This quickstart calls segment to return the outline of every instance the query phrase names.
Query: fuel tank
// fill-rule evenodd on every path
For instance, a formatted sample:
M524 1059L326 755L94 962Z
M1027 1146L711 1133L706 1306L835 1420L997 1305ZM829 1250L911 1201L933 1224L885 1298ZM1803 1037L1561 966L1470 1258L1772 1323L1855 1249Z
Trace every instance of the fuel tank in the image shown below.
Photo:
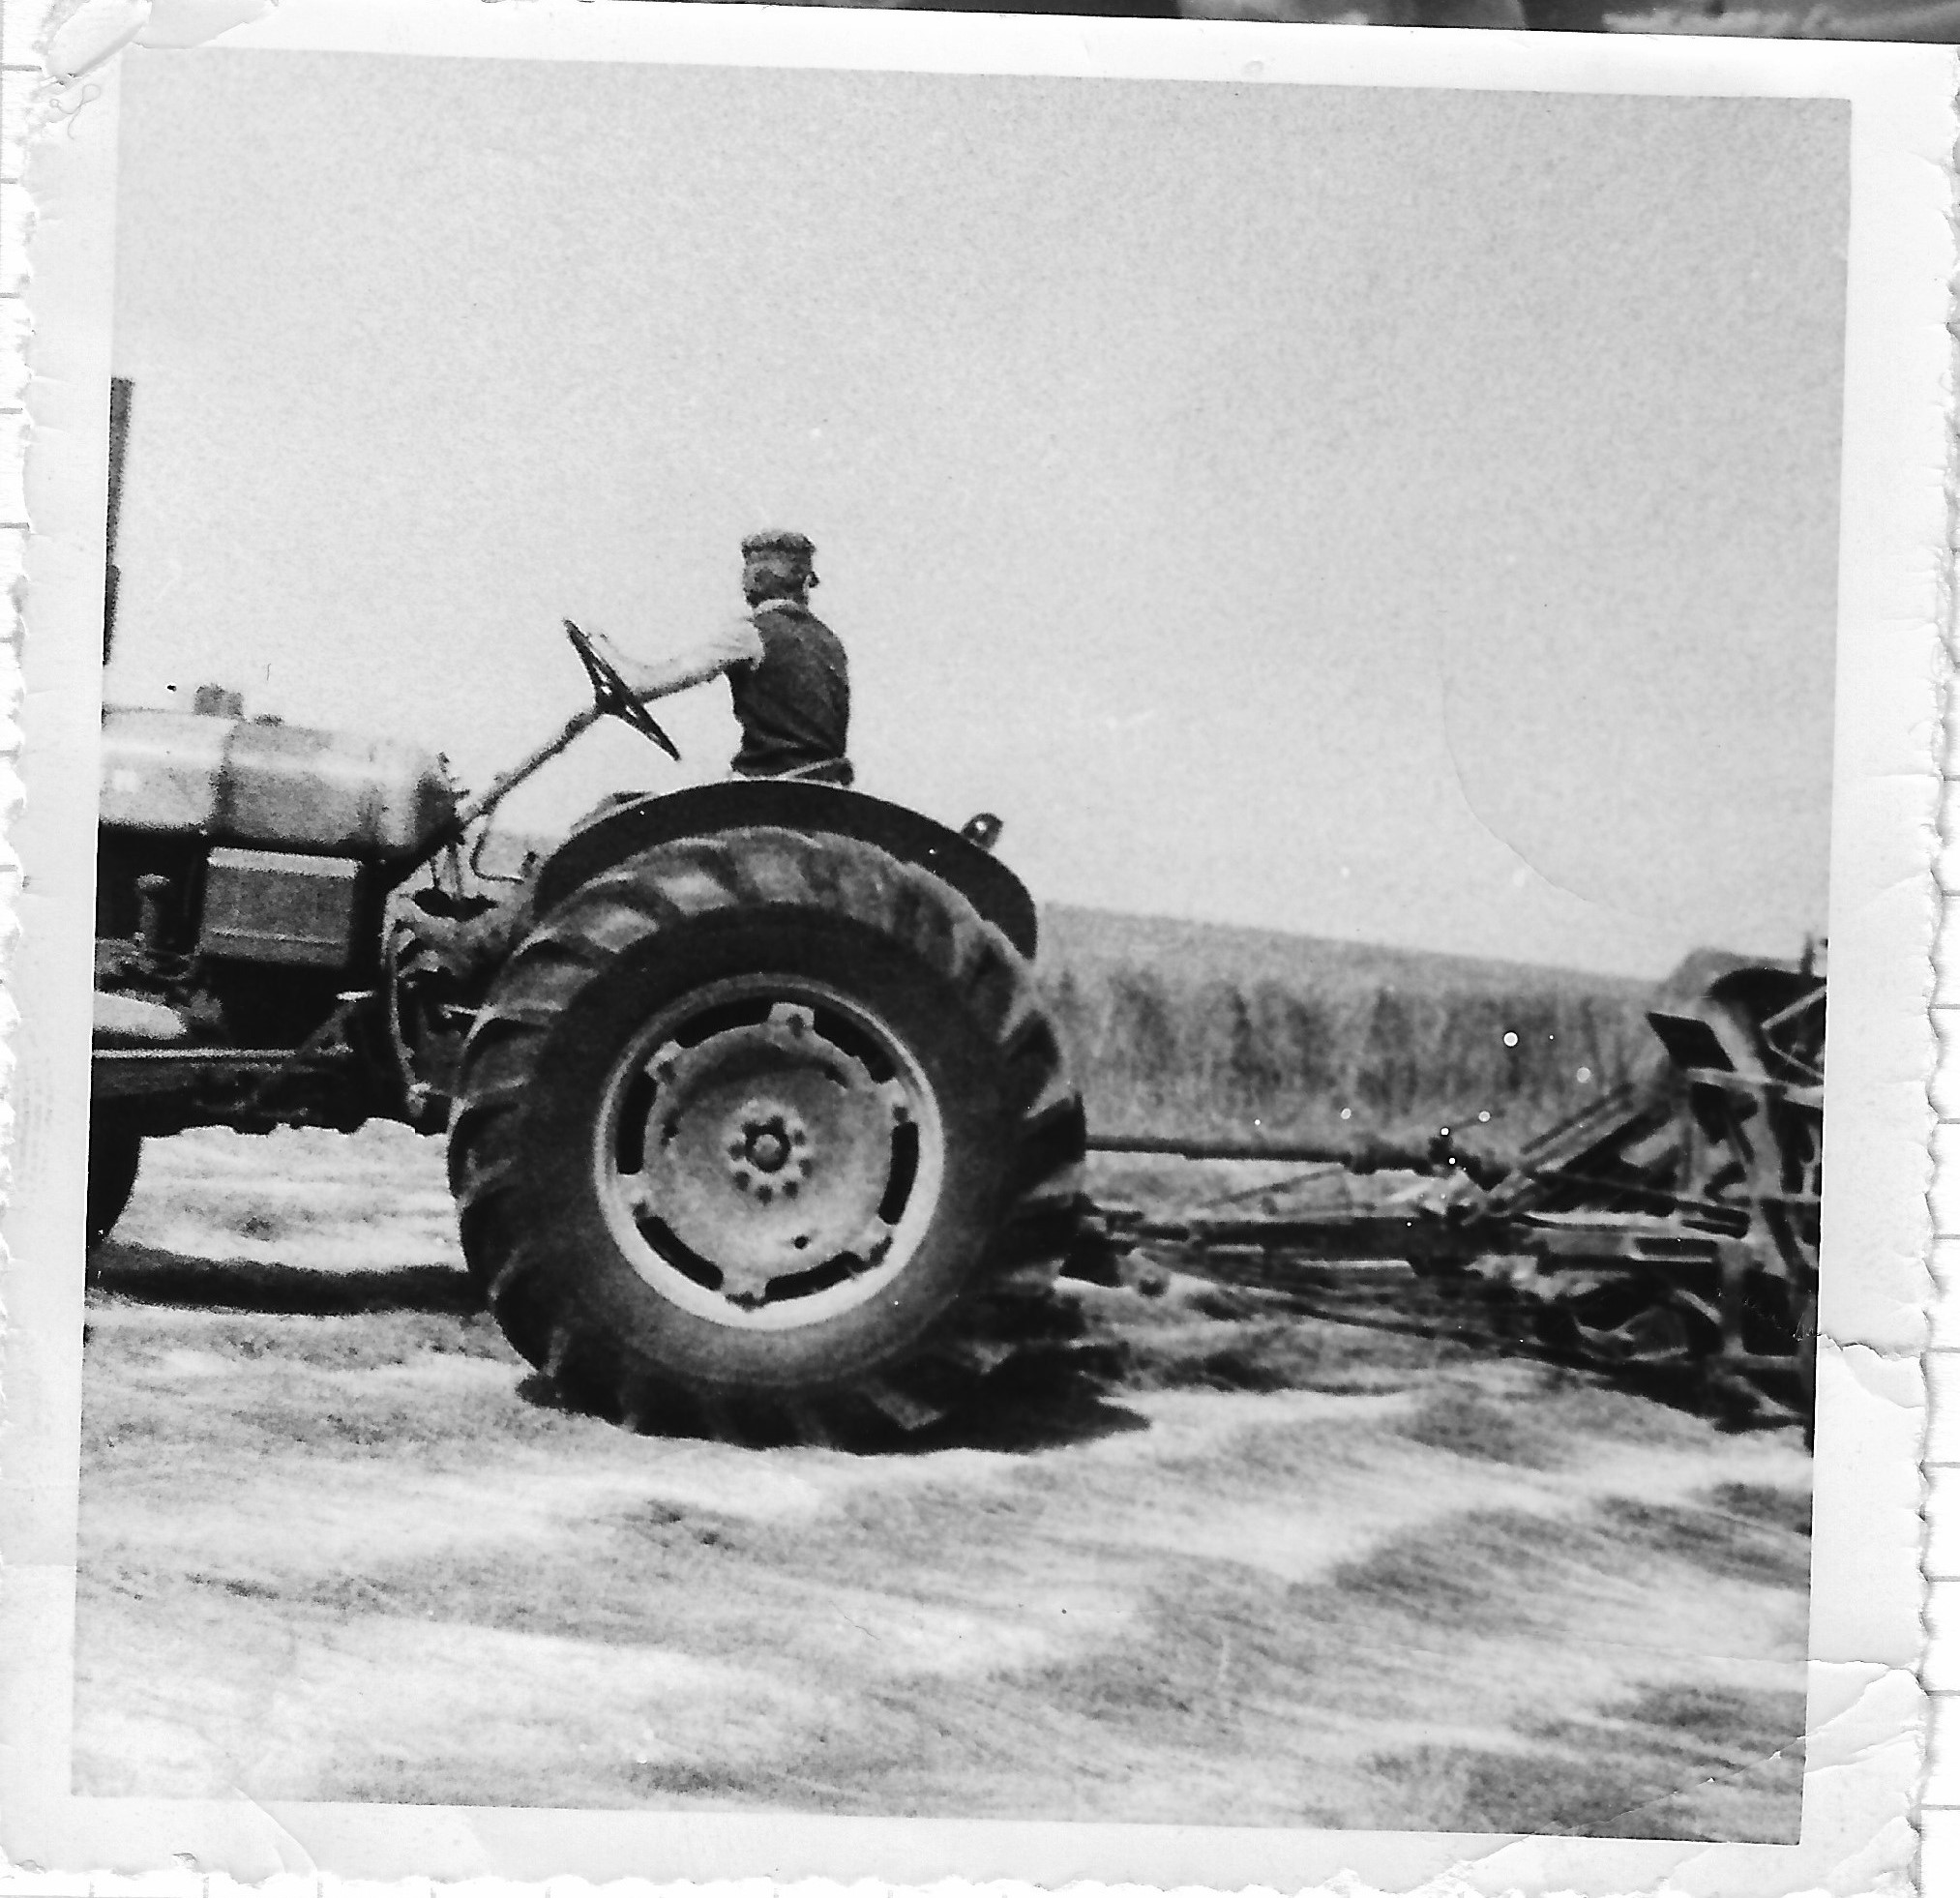
M104 714L100 821L103 827L202 837L215 844L251 845L380 861L408 859L453 809L455 796L439 755L408 744L261 721L147 708L120 708Z

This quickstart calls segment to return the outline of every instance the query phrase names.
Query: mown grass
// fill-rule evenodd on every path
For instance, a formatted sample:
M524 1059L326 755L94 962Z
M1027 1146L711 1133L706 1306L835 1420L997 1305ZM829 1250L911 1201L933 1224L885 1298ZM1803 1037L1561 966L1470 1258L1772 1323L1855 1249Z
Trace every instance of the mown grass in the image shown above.
M1133 1348L1105 1409L1027 1416L1025 1447L959 1438L882 1461L640 1439L521 1399L507 1351L435 1279L406 1274L399 1302L326 1271L256 1279L273 1311L176 1306L188 1262L130 1246L109 1260L92 1297L79 1710L83 1786L124 1794L243 1785L255 1796L764 1809L1779 1838L1795 1825L1797 1696L1768 1686L1799 1673L1803 1541L1791 1471L1688 1417L1661 1416L1653 1456L1678 1470L1655 1498L1606 1499L1650 1405L1539 1367L1486 1367L1432 1341L1202 1310L1179 1279L1159 1298L1093 1291L1092 1331ZM1681 1629L1683 1604L1718 1597L1704 1626Z
M1413 1141L1448 1125L1463 1145L1505 1156L1541 1127L1651 1068L1657 1048L1643 1016L1648 989L1631 981L1244 930L1051 906L1043 915L1042 984L1098 1131L1135 1136L1329 1139L1360 1134Z
M101 1794L718 1808L1292 1825L1650 1832L1684 1838L1788 1839L1797 1818L1808 1468L1796 1443L1737 1438L1575 1372L1484 1360L1455 1342L1278 1317L1265 1300L1169 1273L1160 1292L1084 1287L1089 1341L1119 1352L1110 1383L1015 1391L902 1455L872 1459L638 1438L547 1405L482 1310L449 1237L431 1242L424 1205L439 1189L439 1149L374 1130L332 1147L288 1134L262 1147L209 1134L158 1144L122 1238L100 1249L91 1274L76 1701L76 1788ZM244 1231L251 1195L213 1196L194 1245L177 1184L280 1161L287 1147L319 1164L322 1217L264 1258ZM394 1219L347 1237L334 1210L357 1188ZM1203 1168L1196 1194L1239 1190L1242 1170Z
M1568 1432L1553 1428L1535 1414L1522 1413L1517 1407L1499 1403L1473 1383L1451 1383L1433 1390L1402 1426L1403 1433L1413 1441L1462 1457L1529 1468L1554 1468L1573 1453Z
M1668 1558L1689 1562L1711 1575L1797 1589L1807 1587L1810 1558L1807 1524L1799 1533L1787 1519L1764 1521L1758 1513L1743 1514L1717 1498L1699 1508L1616 1498L1603 1505L1618 1535L1628 1543Z

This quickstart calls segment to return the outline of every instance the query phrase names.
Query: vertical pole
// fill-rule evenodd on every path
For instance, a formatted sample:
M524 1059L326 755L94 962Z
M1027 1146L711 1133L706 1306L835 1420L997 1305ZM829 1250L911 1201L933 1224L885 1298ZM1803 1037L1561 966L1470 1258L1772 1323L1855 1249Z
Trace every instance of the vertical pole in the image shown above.
M116 555L123 472L129 430L133 384L129 377L114 376L110 378L108 430L106 552L103 637L103 664L108 665L111 654L120 578Z

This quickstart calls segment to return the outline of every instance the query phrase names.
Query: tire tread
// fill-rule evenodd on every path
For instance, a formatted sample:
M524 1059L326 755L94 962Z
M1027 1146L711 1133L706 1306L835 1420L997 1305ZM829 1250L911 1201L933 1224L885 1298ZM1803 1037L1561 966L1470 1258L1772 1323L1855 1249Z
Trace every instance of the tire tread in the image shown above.
M1054 1337L1054 1277L1074 1240L1085 1136L1082 1104L1064 1070L1061 1047L1027 965L1004 935L928 871L854 840L766 827L664 844L607 872L566 898L513 953L463 1047L451 1122L449 1168L465 1255L510 1342L573 1401L641 1430L684 1431L740 1441L796 1441L846 1446L887 1429L908 1435L942 1419L1026 1342ZM830 1385L750 1393L665 1380L655 1389L630 1351L581 1326L579 1300L551 1272L549 1239L526 1231L519 1215L525 1155L524 1103L559 1017L616 962L702 918L760 909L822 911L867 924L927 964L966 1006L974 1024L995 1050L1014 1130L1007 1169L1008 1201L987 1258L936 1326L892 1360Z

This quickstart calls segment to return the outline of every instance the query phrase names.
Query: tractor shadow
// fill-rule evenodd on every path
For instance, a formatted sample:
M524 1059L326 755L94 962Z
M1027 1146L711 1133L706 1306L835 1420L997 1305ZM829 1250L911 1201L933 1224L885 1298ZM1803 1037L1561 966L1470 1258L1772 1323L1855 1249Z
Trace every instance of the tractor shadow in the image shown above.
M1115 1385L1124 1359L1111 1348L1090 1345L1025 1352L995 1373L952 1415L912 1435L897 1447L900 1453L920 1454L952 1449L977 1449L1008 1454L1045 1451L1150 1429L1149 1419L1121 1402Z
M136 1305L275 1317L322 1318L412 1314L467 1321L484 1314L481 1291L466 1272L444 1262L371 1268L325 1269L259 1259L199 1257L109 1238L89 1257L86 1284L92 1296ZM1027 1350L991 1377L948 1417L913 1432L891 1431L838 1446L861 1455L909 1457L955 1449L1031 1454L1150 1428L1146 1418L1118 1401L1121 1353L1104 1346L1078 1344ZM570 1414L596 1414L537 1371L521 1377L515 1394L529 1407Z
M339 1317L396 1311L467 1319L483 1311L482 1295L466 1272L445 1263L329 1270L258 1260L189 1256L111 1239L101 1244L88 1260L86 1285L92 1293L132 1303L278 1316Z
M908 1432L868 1416L853 1434L825 1446L851 1455L878 1459L919 1457L958 1449L977 1449L1005 1454L1033 1454L1151 1428L1147 1418L1112 1398L1110 1354L1081 1349L1030 1352L998 1371L944 1419ZM776 1432L769 1417L728 1418L722 1432L686 1425L650 1423L635 1433L644 1437L728 1441L760 1452L795 1447L795 1438ZM520 1379L516 1395L534 1408L570 1416L594 1416L616 1424L619 1420L582 1402L539 1370Z

